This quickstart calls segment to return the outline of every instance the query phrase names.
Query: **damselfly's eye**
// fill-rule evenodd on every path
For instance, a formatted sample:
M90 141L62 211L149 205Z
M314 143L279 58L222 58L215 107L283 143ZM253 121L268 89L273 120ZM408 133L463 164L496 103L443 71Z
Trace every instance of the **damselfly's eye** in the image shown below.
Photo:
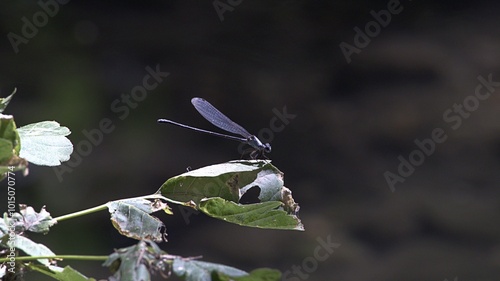
M271 151L271 145L268 143L267 143L263 146L265 146L264 150L266 153L270 153Z

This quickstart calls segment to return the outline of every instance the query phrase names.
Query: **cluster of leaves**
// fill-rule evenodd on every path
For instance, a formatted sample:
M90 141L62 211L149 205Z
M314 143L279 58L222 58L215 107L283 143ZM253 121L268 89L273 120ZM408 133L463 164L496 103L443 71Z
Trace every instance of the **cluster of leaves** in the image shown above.
M4 179L8 171L23 171L27 174L28 161L40 165L56 166L69 159L73 149L71 142L65 137L70 134L69 128L61 127L56 121L45 121L24 126L17 129L12 115L5 115L3 112L11 100L16 91L14 90L12 94L5 98L0 98L0 180Z
M305 230L298 216L299 206L292 198L290 190L283 185L283 174L267 160L241 160L208 166L170 178L154 194L112 201L93 208L54 218L43 208L37 213L32 207L20 204L18 212L6 212L0 222L0 250L0 277L7 277L12 273L7 267L16 268L16 274L25 270L33 270L52 277L57 280L96 280L87 277L69 266L59 267L56 261L72 259L104 261L103 266L109 267L112 273L108 280L151 280L151 273L167 278L173 273L185 280L280 280L281 275L280 271L265 268L247 272L228 266L201 261L196 258L172 255L160 249L157 243L165 241L166 227L153 213L160 211L173 214L169 205L174 204L182 205L202 212L211 217L243 226L270 229L295 230ZM66 127L61 127L56 121L47 121L29 125L17 129L12 116L0 114L0 173L4 179L12 171L24 170L26 175L28 162L40 165L54 166L68 160L73 149L72 143L65 137L71 133ZM60 221L108 209L112 224L120 234L139 241L132 246L116 250L110 256L83 256L57 255L44 245L35 242L24 236L25 232L48 233L51 227ZM4 110L13 95L0 100L0 110ZM14 250L15 260L10 259ZM20 251L26 255L20 256Z

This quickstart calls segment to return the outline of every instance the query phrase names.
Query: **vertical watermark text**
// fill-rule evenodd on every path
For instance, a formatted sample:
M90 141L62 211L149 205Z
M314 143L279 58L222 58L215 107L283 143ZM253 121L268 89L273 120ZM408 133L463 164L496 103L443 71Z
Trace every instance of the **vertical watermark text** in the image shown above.
M9 260L7 263L8 266L7 271L12 274L15 274L16 249L15 247L16 235L14 221L10 218L15 214L16 194L16 186L15 188L16 183L14 170L14 166L8 166L7 179L7 204L8 208L7 211L7 215L9 219L8 232L8 240L7 244L9 248L8 251L7 257Z

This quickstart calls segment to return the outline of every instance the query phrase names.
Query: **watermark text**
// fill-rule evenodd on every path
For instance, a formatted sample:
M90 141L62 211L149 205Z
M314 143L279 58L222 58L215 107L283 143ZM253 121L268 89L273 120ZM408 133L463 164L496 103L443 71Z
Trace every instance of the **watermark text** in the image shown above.
M26 44L38 34L40 28L42 28L47 25L49 21L49 17L52 18L57 15L60 10L60 5L66 5L70 0L39 0L37 3L41 10L37 11L32 15L31 20L26 17L25 16L21 18L22 26L20 31L20 35L13 32L8 32L7 37L16 55L19 51L19 45Z
M11 219L15 212L16 196L16 189L15 187L16 183L14 171L14 167L9 165L7 175L7 205L8 203L7 216ZM14 220L10 219L8 227L8 239L7 244L9 248L8 251L7 258L10 260L6 263L8 266L7 271L15 275L16 248L15 245L16 239L17 233L16 235L15 229Z
M410 176L414 173L417 167L422 165L428 157L435 153L438 144L443 144L448 138L445 128L438 127L431 130L431 136L422 140L416 139L414 141L416 148L410 152L406 158L402 155L398 155L399 164L396 171L392 172L388 170L383 173L384 177L391 191L395 193L395 187L397 183L403 183ZM481 102L486 100L495 92L496 88L500 86L500 82L493 81L492 73L485 78L480 75L477 78L478 82L474 93L464 98L462 102L453 104L450 108L446 109L442 114L444 122L449 125L450 129L455 130L459 129L462 125L465 119L468 119L480 106Z
M142 80L142 84L132 88L129 94L121 94L120 98L115 99L110 105L110 110L117 116L119 120L124 120L129 116L132 110L138 107L139 103L147 98L149 92L157 88L170 73L161 71L159 63L153 68L149 66L145 67L146 74ZM98 127L90 130L85 129L81 131L85 138L75 145L75 150L71 157L71 159L59 166L52 167L59 181L62 182L64 173L70 173L83 162L83 158L91 154L94 147L99 146L103 141L105 135L111 133L116 127L115 122L109 118L102 118L98 123Z

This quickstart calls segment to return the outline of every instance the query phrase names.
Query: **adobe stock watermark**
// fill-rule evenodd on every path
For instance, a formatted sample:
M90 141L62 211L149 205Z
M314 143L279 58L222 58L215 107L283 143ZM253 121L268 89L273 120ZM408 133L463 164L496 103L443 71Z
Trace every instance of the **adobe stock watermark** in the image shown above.
M7 271L11 274L15 274L16 250L15 243L17 236L15 229L14 220L10 219L8 227L8 239L7 244L9 248L7 249L8 253L6 257L10 260L6 262L7 266ZM7 179L7 203L8 208L6 214L8 218L12 218L15 213L16 195L16 187L15 189L16 182L14 170L14 166L8 166Z
M215 10L221 22L225 21L224 20L224 13L227 11L231 12L244 1L242 0L214 0L212 4L213 4Z
M21 19L22 25L20 35L13 32L8 32L7 37L16 55L19 51L19 44L26 44L38 34L40 28L45 27L48 23L50 18L52 18L57 15L60 10L60 5L65 5L71 0L39 0L37 3L40 8L40 10L34 13L30 20L24 15Z
M339 46L348 64L352 62L351 56L354 54L358 54L365 48L370 44L371 40L379 35L382 29L386 27L390 24L393 15L397 15L401 13L404 8L401 4L399 0L390 0L387 4L387 9L383 9L377 12L373 10L370 11L370 15L375 19L366 23L363 30L358 27L354 27L355 34L353 40L353 45L348 43L344 41L339 44Z
M282 280L285 281L294 281L307 280L313 272L314 273L318 268L319 263L325 261L333 254L335 249L339 248L342 244L331 241L331 235L327 235L326 239L319 237L315 240L319 243L314 249L312 255L304 258L299 265L292 265L291 269L287 270L283 273Z
M147 65L145 69L146 74L142 79L142 84L136 86L131 89L130 94L126 94L122 93L120 98L115 99L110 105L110 109L116 116L120 120L125 120L130 114L131 110L137 108L140 102L146 99L149 93L158 87L170 73L161 71L159 63L153 68ZM98 127L90 130L82 130L85 139L81 140L75 145L75 149L70 159L59 166L52 167L59 181L62 182L64 173L70 173L78 166L82 163L84 157L88 156L92 152L93 148L99 145L103 142L105 134L109 134L116 128L115 123L111 118L102 118L98 123Z
M435 153L438 144L444 143L448 138L445 128L437 127L432 130L430 137L422 140L416 139L414 141L416 148L408 154L407 159L401 155L398 156L399 164L396 173L389 171L385 171L383 175L391 191L395 193L395 184L402 183L415 172L416 167L422 165L428 157ZM445 123L453 130L459 129L462 125L465 119L468 119L479 107L481 103L490 98L491 94L495 92L496 88L500 86L500 82L493 81L493 75L489 74L486 79L480 75L476 78L479 82L475 88L475 93L465 97L461 103L456 103L451 107L445 110L442 115Z

